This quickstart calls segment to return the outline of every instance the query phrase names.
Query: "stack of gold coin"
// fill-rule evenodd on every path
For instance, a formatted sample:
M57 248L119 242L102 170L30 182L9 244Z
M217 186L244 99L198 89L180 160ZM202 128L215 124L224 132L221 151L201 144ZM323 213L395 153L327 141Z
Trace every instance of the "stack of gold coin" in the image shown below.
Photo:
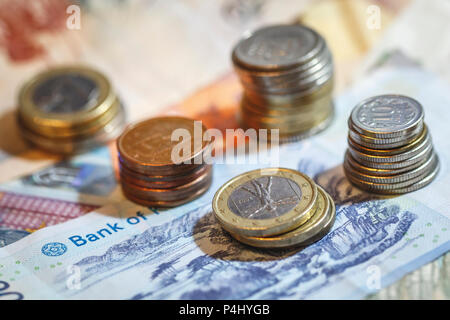
M206 159L211 155L212 143L203 141L203 135L206 129L200 122L181 117L156 117L128 126L117 141L121 185L124 195L130 200L142 205L154 207L174 207L195 199L208 190L212 180L212 165L207 163ZM179 139L181 133L181 142Z
M221 225L226 230L237 240L252 246L264 248L279 248L295 246L306 246L320 239L329 232L334 223L335 217L335 206L333 200L322 188L318 186L307 176L295 170L283 168L266 168L247 172L235 177L224 184L215 194L212 205L214 214Z
M280 141L294 141L312 135L326 128L331 121L334 109L332 100L333 78L333 65L332 56L323 37L310 28L300 25L276 25L259 29L248 37L238 42L232 53L232 59L235 70L239 77L244 89L244 93L241 106L241 120L246 127L258 129L278 129Z
M80 153L99 146L116 138L122 132L126 121L123 107L107 78L99 72L90 68L77 66L59 67L40 73L27 82L22 88L19 96L18 107L18 124L25 139L36 146L51 152L65 154Z
M353 110L348 122L349 129L348 140L349 146L345 156L344 165L344 170L347 177L352 183L364 190L375 193L384 194L401 194L417 190L429 184L435 177L439 170L439 160L434 150L429 130L424 122L424 114L422 106L419 102L409 97L398 95L381 95L366 99L358 104Z

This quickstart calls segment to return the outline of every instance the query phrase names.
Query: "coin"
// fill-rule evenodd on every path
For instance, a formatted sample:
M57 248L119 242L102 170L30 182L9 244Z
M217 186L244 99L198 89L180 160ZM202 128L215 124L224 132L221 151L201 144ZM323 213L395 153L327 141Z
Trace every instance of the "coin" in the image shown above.
M317 241L329 232L334 223L335 215L335 206L333 201L329 195L320 187L318 187L318 191L317 204L313 216L306 222L297 228L288 232L276 236L266 237L246 237L239 234L232 234L232 236L241 242L255 247L266 248L280 248L296 246L305 246Z
M117 141L120 181L123 193L128 199L142 205L161 207L174 207L195 199L207 191L211 184L212 178L212 165L205 164L203 156L212 150L213 143L203 141L203 135L207 128L191 119L180 117L155 117L129 126L122 134Z
M80 153L105 143L117 137L117 132L121 131L126 121L122 104L113 89L108 79L100 72L91 68L82 66L65 66L50 69L36 75L22 86L18 100L18 109L17 116L18 122L25 139L37 146L52 152L61 153Z
M282 69L287 69L297 66L306 62L315 56L320 50L319 43L321 39L315 31L305 26L289 25L275 25L262 28L256 31L248 37L242 40L238 43L233 51L233 61L237 64L249 69L265 70Z
M424 121L424 114L422 105L417 101L409 97L390 94L368 98L357 104L352 111L348 121L348 149L344 158L344 171L350 182L366 191L383 194L399 194L416 190L425 186L433 180L439 170L439 159L434 150L430 133Z
M317 188L315 184L309 177L295 170L283 168L266 168L247 172L231 179L220 188L216 193L213 200L213 210L217 218L226 230L246 236L265 236L283 233L294 229L307 221L314 211L317 195Z
M173 175L193 169L203 163L203 154L212 147L212 143L203 141L203 135L206 129L202 124L199 128L199 132L194 132L195 125L195 121L187 118L179 117L155 117L129 126L117 140L117 146L119 153L120 160L130 169L150 175ZM172 134L176 131L186 134L186 141L182 141L183 145L177 138L172 140ZM177 147L185 146L187 150L186 154L181 154L177 153Z
M243 86L244 92L241 108L240 118L244 127L259 129L278 129L283 141L297 140L316 133L322 130L331 121L333 112L332 101L332 93L334 68L332 56L324 39L316 31L301 25L276 25L262 28L256 31L248 37L238 42L232 53L232 59L235 70L239 77Z
M379 184L398 184L406 182L410 182L414 178L427 176L434 169L437 164L437 158L434 153L419 166L404 172L392 174L384 175L373 175L361 172L361 167L357 167L355 168L347 158L344 164L347 173L360 180L367 182L373 182Z
M438 174L440 167L439 161L437 161L437 164L429 174L425 176L421 176L412 180L408 183L410 184L404 183L397 185L378 184L374 183L368 183L352 177L351 175L346 177L355 185L359 187L364 190L374 193L385 194L401 194L410 192L418 190L430 184Z
M413 157L421 152L426 148L432 143L430 135L427 132L426 127L424 127L424 132L414 141L409 144L402 147L391 149L373 149L367 148L357 144L350 138L348 139L349 149L350 152L355 159L360 159L371 163L374 162L399 162Z
M420 103L410 97L399 95L388 94L368 98L359 103L353 110L351 114L351 121L355 130L364 135L376 138L383 138L403 136L408 133L415 130L418 125L423 121L424 114L423 109Z

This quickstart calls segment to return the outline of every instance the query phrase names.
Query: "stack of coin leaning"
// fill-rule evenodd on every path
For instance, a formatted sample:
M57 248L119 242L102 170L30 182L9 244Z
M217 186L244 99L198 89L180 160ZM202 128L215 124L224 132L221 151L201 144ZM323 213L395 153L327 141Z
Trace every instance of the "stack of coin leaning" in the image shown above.
M119 163L120 179L123 193L130 200L141 205L153 207L174 207L195 199L208 190L212 180L212 165L204 161L211 155L212 143L203 141L203 133L207 130L204 126L193 120L181 117L156 117L128 126L117 141ZM175 131L184 133L183 140Z
M331 121L333 113L332 93L333 85L333 67L332 56L323 37L310 28L300 25L276 25L259 29L248 37L238 42L232 53L232 59L235 70L239 77L244 89L244 93L241 105L241 119L245 127L259 129L279 129L279 140L284 141L291 141L303 138L323 130Z
M329 232L334 223L335 217L335 206L332 199L322 188L318 186L307 176L295 170L283 168L266 168L247 172L235 177L224 184L215 194L212 205L214 214L221 225L226 230L237 240L252 246L264 248L279 248L295 246L306 246L320 239Z
M439 171L439 162L438 157L434 151L430 134L424 120L424 114L422 106L419 102L409 97L398 95L381 95L366 99L358 104L353 110L348 122L349 129L348 140L349 146L345 156L344 165L345 174L352 183L364 190L375 193L384 194L400 194L410 192L426 186L432 181Z
M123 107L107 78L98 71L85 67L72 66L68 67L59 67L40 73L27 82L21 89L18 104L18 123L24 138L36 146L51 152L65 154L80 153L99 146L116 138L122 131L126 121Z

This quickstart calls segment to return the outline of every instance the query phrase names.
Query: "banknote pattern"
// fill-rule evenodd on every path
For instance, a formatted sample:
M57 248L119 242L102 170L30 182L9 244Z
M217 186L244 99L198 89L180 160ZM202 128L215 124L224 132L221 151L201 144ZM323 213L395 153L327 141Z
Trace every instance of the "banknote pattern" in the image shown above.
M112 204L68 222L40 230L0 250L0 281L11 298L57 298L84 299L105 298L130 299L279 299L360 298L390 284L409 272L450 250L450 220L447 212L442 210L448 203L445 185L449 175L447 163L450 156L449 145L443 128L439 126L445 115L436 109L446 107L450 100L445 94L446 87L429 75L415 70L378 72L338 99L336 121L327 132L306 141L282 146L280 150L280 166L297 169L314 178L335 200L337 214L335 223L329 234L314 244L305 248L269 251L251 248L236 241L217 224L211 211L211 200L215 190L230 177L255 168L255 165L215 165L213 185L207 193L195 201L173 209L158 211L134 205L126 201ZM400 90L405 87L417 93L417 98L426 106L434 106L437 112L427 112L428 122L433 131L436 149L444 165L436 180L427 188L403 196L387 198L375 196L364 192L351 185L345 177L342 166L345 147L345 121L352 107L364 96L387 90Z

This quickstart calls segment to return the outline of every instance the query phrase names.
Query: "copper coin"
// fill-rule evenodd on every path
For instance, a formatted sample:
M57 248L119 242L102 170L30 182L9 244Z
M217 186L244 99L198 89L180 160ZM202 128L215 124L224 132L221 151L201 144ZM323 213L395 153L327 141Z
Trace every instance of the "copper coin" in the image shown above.
M202 156L212 144L203 140L203 135L207 128L202 125L196 125L194 120L181 117L156 117L135 124L128 127L118 139L117 144L120 159L127 167L144 174L155 175L177 174L196 167L204 162ZM182 134L185 139L181 138Z
M190 201L200 196L208 190L212 181L212 174L208 174L203 177L201 182L191 186L183 188L166 189L149 189L128 185L122 182L122 190L124 195L130 200L141 205L157 207L174 207Z
M199 177L195 180L183 185L174 188L168 189L145 188L135 185L129 183L123 180L121 181L122 189L126 194L130 194L134 197L151 201L176 201L187 198L194 194L199 190L203 189L206 185L210 185L212 178L211 170L208 170L205 174Z
M131 201L138 204L149 207L153 207L170 208L178 206L194 200L204 194L209 188L211 184L209 184L191 194L187 197L183 199L169 201L157 200L151 200L147 199L139 198L132 194L128 193L128 190L123 190L124 196Z
M203 165L203 166L185 175L174 176L170 176L170 180L166 177L145 176L136 174L130 175L132 171L122 166L120 173L120 178L126 183L134 185L145 188L156 189L168 189L178 187L187 184L205 174L211 170L212 165Z

